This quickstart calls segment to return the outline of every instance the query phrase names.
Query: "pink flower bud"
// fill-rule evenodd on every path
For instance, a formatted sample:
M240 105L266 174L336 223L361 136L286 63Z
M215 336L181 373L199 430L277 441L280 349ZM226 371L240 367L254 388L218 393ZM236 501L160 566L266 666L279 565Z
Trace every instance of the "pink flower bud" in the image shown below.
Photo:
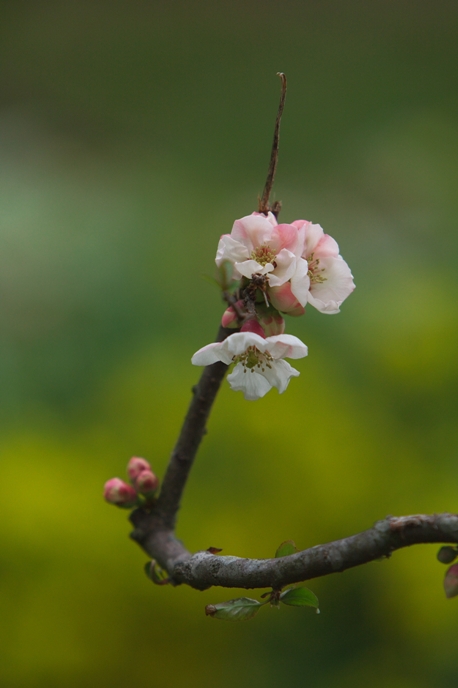
M123 508L131 508L137 504L138 497L133 487L119 478L114 477L106 482L104 488L104 497L107 502Z
M279 311L286 313L291 316L297 317L305 313L305 308L301 305L296 297L292 292L290 283L288 282L278 287L274 287L269 290L269 299L273 306Z
M283 318L277 311L273 311L273 314L265 315L260 317L259 321L264 330L266 337L273 336L284 334L285 329L285 322Z
M159 484L159 481L156 475L149 470L143 470L137 477L135 481L135 487L138 493L148 496L152 495L157 489Z
M266 335L263 328L255 318L253 318L245 321L241 328L241 332L251 332L257 334L265 339Z
M447 570L444 581L444 587L445 593L447 598L451 598L458 595L458 564L454 564Z
M239 325L236 311L233 306L229 306L223 314L221 322L222 326L226 328L235 328ZM239 312L243 312L244 308L244 304L242 300L238 300L235 304Z
M132 457L128 463L127 470L130 479L133 483L139 474L143 471L147 470L151 471L151 466L145 459L137 457Z

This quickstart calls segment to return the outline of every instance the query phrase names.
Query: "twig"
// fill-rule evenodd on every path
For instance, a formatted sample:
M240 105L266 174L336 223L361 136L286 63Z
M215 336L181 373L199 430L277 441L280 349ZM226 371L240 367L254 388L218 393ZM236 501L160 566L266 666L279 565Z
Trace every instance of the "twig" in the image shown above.
M274 181L276 169L278 161L280 125L285 102L287 86L286 75L280 72L277 74L280 78L282 83L280 100L276 120L272 148L267 177L262 196L259 200L258 212L267 214L270 210L277 216L281 208L281 203L277 201L270 207L269 200Z

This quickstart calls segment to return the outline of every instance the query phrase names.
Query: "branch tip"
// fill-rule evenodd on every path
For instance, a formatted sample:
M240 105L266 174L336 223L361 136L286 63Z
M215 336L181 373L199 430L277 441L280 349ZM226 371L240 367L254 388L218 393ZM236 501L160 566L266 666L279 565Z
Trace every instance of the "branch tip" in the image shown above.
M281 80L281 92L275 125L273 142L267 177L262 196L259 200L258 212L266 215L271 209L277 217L281 207L281 203L277 201L271 208L269 200L275 177L276 169L278 161L280 124L285 102L287 87L287 82L286 75L280 71L277 74Z

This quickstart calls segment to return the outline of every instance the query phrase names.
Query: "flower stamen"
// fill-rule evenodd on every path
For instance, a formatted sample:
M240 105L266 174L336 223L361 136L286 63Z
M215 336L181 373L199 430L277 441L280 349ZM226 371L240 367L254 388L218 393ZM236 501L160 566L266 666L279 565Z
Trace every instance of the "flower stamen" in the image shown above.
M319 268L320 258L314 259L314 253L311 253L307 260L308 264L308 274L311 283L322 283L328 279L320 274L320 272L325 272L325 268Z
M277 254L267 245L265 244L258 247L252 251L251 255L251 259L255 260L259 264L264 267L268 263L272 264L275 269L277 266L275 259Z
M245 374L249 369L252 373L255 372L255 368L260 368L263 373L266 367L271 369L272 367L271 363L274 359L268 351L262 352L255 346L249 346L245 352L239 355L234 355L231 360L235 363L241 363Z

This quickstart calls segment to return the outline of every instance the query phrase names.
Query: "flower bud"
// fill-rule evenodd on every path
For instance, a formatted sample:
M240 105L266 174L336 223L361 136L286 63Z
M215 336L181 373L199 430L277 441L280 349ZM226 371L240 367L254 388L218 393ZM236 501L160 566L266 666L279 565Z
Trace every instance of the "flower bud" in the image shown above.
M239 324L238 319L237 313L233 306L229 306L223 314L221 322L221 325L226 328L237 328ZM243 312L244 308L244 304L242 300L238 300L235 304L239 312Z
M151 470L151 466L145 459L137 457L132 457L129 462L127 468L127 472L131 481L134 482L139 474L143 471L147 470Z
M241 332L251 332L257 334L265 339L266 335L262 326L261 326L256 318L252 318L245 321L241 328Z
M273 306L279 311L286 313L291 316L297 317L305 313L305 308L301 305L292 291L290 283L288 282L278 287L274 287L269 290L269 299Z
M138 497L133 487L119 478L114 477L106 482L104 488L104 497L107 502L123 508L131 508L137 504Z
M445 593L447 598L451 598L458 595L458 564L454 564L447 570L444 581L444 587Z
M135 487L138 493L142 494L146 496L150 496L157 490L159 483L157 476L149 470L143 470L137 477L135 481Z
M444 564L449 564L457 558L458 554L456 548L449 546L444 546L440 548L437 554L438 561Z
M266 314L260 317L259 321L264 330L266 337L273 336L284 334L285 329L285 322L282 316L276 311L272 308L273 314Z

